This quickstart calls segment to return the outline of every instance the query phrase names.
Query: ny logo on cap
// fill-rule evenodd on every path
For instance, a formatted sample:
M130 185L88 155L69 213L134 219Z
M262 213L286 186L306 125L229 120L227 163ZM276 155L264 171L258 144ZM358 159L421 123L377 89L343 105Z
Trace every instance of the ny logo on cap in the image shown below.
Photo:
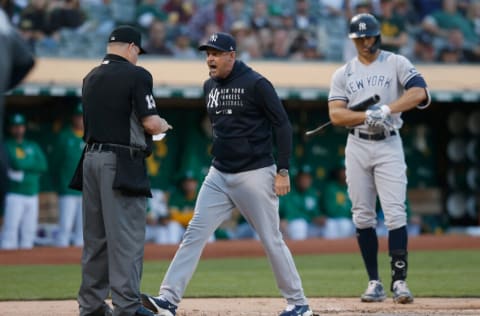
M212 34L210 37L210 42L216 42L216 41L218 37L219 36L215 33L216 34Z
M362 23L364 22L360 23L359 22L358 28L359 26L359 31L366 31L367 29L366 23Z

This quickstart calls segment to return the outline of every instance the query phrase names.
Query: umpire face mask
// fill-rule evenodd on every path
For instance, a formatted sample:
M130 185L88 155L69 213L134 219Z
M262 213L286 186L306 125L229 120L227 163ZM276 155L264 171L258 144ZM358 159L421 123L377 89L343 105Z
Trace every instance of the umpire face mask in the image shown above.
M235 52L233 51L227 52L221 51L214 49L206 49L206 59L207 65L209 69L209 75L214 79L223 79L227 77L231 72L233 68L235 60Z

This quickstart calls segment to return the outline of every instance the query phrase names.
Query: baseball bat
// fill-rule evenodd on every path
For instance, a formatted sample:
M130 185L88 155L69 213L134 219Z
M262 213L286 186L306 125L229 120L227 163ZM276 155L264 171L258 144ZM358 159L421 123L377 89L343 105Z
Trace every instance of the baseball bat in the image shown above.
M380 99L379 95L374 95L356 104L349 108L350 110L355 111L362 111L366 110L369 106L376 104L380 101ZM313 136L318 134L324 130L327 127L332 124L330 120L327 122L312 130L310 130L305 133L305 136Z

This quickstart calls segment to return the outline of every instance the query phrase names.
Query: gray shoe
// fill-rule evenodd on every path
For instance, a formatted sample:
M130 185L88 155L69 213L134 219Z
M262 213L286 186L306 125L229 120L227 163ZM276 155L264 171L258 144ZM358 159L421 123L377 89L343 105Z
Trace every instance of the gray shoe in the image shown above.
M406 282L402 280L398 280L393 283L393 299L394 303L405 304L411 303L415 300L409 289Z
M364 302L381 302L385 300L386 296L383 285L382 285L381 281L377 280L371 280L373 281L369 281L368 286L366 290L361 296L361 301Z

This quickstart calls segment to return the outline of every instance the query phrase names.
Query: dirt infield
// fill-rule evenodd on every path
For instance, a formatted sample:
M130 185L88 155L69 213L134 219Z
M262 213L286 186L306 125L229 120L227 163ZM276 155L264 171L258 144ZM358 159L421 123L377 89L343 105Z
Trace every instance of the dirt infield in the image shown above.
M480 299L476 298L417 298L414 304L406 305L394 305L391 299L381 303L360 303L359 298L310 298L310 304L316 314L323 315L352 316L365 315L387 316L391 315L418 316L467 316L480 315ZM177 316L274 316L286 306L284 300L279 298L187 299L183 300L179 307ZM76 248L69 248L61 249L44 247L31 250L9 251L0 251L0 265L5 264L80 264L81 249ZM0 316L31 316L71 316L78 315L78 307L75 301L19 301L0 302ZM420 250L480 249L480 238L460 235L450 236L422 236L409 239L409 247L411 251ZM331 241L316 239L307 241L287 242L294 255L358 252L358 248L355 239L333 240ZM208 244L201 258L238 257L246 257L265 256L261 245L258 241L231 241ZM145 248L145 260L168 260L172 258L176 250L177 246L161 246L148 244ZM387 251L387 240L383 238L380 242L380 251Z
M315 313L321 315L352 316L364 315L427 316L467 316L480 315L480 299L472 299L418 298L413 304L405 305L396 305L390 300L380 303L360 303L359 298L312 298L309 303ZM274 316L285 307L284 299L275 298L245 298L223 299L193 299L185 298L179 306L177 316ZM75 301L28 301L24 302L0 302L0 316L6 316L73 316L78 315L78 307Z

